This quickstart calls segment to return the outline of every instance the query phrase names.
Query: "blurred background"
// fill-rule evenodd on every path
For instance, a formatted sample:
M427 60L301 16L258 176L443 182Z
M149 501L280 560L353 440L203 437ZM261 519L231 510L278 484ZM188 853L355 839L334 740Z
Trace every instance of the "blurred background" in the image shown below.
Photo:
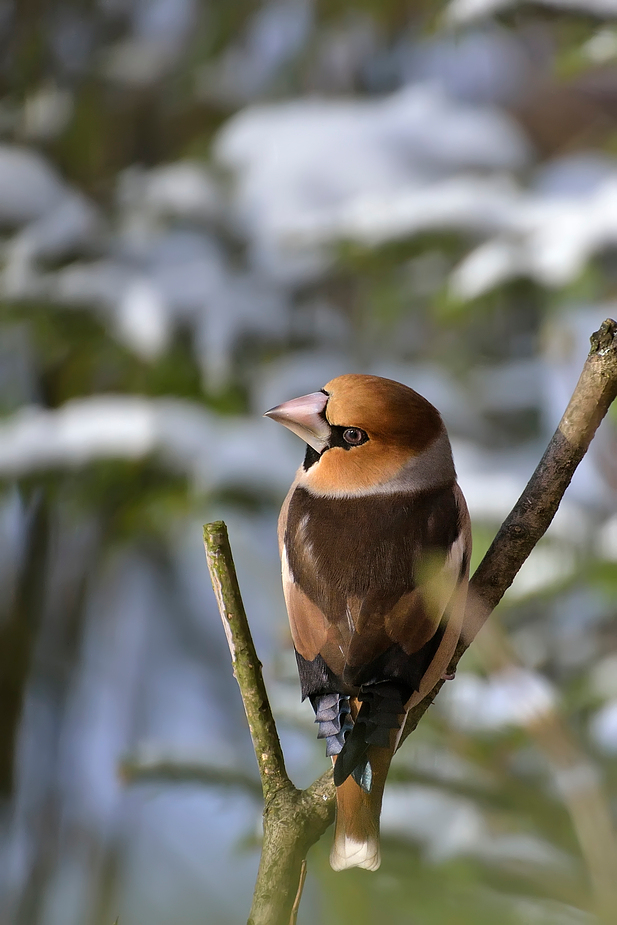
M575 384L593 331L617 310L617 0L270 0L4 0L0 12L0 921L5 925L234 925L246 918L258 861L261 805L254 757L206 571L200 524L222 517L228 522L239 575L293 780L304 787L327 767L308 704L301 705L279 579L275 517L304 450L298 440L260 414L347 371L398 378L428 396L444 414L473 521L476 564L533 470ZM598 907L616 922L617 858L617 414L602 426L554 521L491 622L393 766L383 814L383 865L378 873L333 874L328 867L330 832L312 852L299 921L304 925L519 925L592 925Z

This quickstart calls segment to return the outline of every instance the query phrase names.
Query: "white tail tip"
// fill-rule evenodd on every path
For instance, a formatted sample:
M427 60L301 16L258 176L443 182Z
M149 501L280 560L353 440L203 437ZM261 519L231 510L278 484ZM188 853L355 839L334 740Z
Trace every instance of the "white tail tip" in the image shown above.
M366 841L358 841L347 836L335 840L330 855L330 864L333 870L338 871L351 868L358 867L373 871L378 869L381 862L379 841L372 838Z

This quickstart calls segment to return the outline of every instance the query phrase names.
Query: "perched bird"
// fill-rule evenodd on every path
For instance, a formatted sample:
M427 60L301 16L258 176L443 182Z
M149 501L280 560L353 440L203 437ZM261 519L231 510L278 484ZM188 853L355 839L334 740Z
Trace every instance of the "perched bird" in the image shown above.
M462 630L468 581L471 535L468 511L456 478L449 439L439 412L417 392L397 382L369 375L343 375L332 380L320 391L281 404L265 413L297 434L307 444L306 455L281 509L279 535L284 591L304 699L309 697L334 767L337 801L336 830L329 863L336 871L356 866L375 871L380 865L379 819L385 780L409 709L424 697L446 671Z

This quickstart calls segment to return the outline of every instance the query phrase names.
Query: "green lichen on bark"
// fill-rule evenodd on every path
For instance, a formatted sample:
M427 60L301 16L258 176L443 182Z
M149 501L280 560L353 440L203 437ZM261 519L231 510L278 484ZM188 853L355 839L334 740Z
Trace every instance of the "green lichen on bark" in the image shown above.
M310 847L316 842L331 823L334 816L334 787L330 770L304 791L298 790L288 778L281 747L239 588L226 526L222 521L204 525L203 532L207 560L213 587L230 650L234 675L239 685L260 773L264 800L264 838L249 925L288 925L301 878L302 864Z
M214 590L230 650L234 675L239 685L258 764L264 797L266 805L278 790L292 786L286 771L284 758L262 675L262 667L257 655L248 623L237 578L226 526L221 520L204 526L203 533L207 561Z
M332 780L332 772L330 770L302 792L291 785L283 791L279 791L264 811L264 837L258 875L248 925L289 925L292 909L302 874L302 864L311 846L316 843L334 819L334 786Z

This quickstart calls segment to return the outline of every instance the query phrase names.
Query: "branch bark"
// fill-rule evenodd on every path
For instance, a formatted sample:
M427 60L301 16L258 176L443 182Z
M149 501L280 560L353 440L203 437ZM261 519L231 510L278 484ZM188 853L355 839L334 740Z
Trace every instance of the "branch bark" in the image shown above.
M293 787L286 771L284 758L264 682L260 663L255 649L238 583L226 526L223 522L215 522L204 526L203 534L207 561L213 587L231 655L234 675L239 685L256 756L266 805L280 791Z
M332 823L334 812L334 787L330 770L308 788L300 792L289 779L239 590L225 525L220 522L204 527L204 537L211 576L232 657L234 672L241 690L262 781L264 797L264 843L249 925L288 925L293 920L306 853ZM472 631L458 645L449 670L454 671L463 653L511 584L524 561L547 530L576 469L587 450L597 428L617 394L617 324L609 318L591 338L591 350L563 418L520 499L504 522L471 581L467 613L472 617ZM408 716L401 743L415 728L441 688L442 680ZM617 870L609 875L617 879ZM607 897L599 897L601 906Z
M563 496L600 423L617 395L617 322L608 318L590 338L591 348L576 386L565 412L544 454L521 496L501 527L470 582L466 618L471 616L472 631L467 638L460 640L448 670L453 673L470 643L500 601L528 556L551 524ZM412 710L408 716L401 742L415 729L419 721L436 697L444 682L440 681L426 698Z
M264 800L264 835L260 862L249 925L290 925L303 883L303 866L308 850L333 820L334 806L330 770L305 791L298 790L289 779L275 724L241 596L226 527L222 521L204 525L204 541L209 571L232 658L233 671L240 688L260 774Z

